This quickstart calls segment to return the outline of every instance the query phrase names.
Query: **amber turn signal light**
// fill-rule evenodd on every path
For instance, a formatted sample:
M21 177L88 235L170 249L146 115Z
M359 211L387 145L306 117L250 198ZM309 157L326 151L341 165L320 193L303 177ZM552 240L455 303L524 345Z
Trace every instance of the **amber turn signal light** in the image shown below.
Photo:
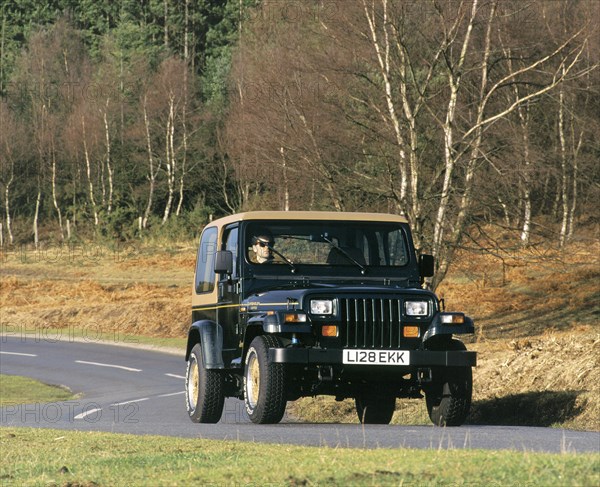
M419 327L417 326L404 326L403 331L403 336L407 338L418 338L419 336Z
M338 327L334 325L323 325L322 328L322 336L329 337L337 337L338 335Z
M306 318L306 314L300 313L288 313L284 315L284 322L287 323L303 323L307 321Z
M462 324L465 322L465 318L464 314L460 313L444 313L446 314L441 314L441 322L444 324Z

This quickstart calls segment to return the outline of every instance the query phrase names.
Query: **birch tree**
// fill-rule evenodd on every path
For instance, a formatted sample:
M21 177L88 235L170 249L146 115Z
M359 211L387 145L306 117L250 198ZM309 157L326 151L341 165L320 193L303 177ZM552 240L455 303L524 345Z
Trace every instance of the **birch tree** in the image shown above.
M591 67L581 65L590 33L584 22L570 22L569 29L554 32L550 43L522 22L533 18L536 28L553 27L558 13L546 9L544 1L529 3L471 0L444 2L394 2L387 0L362 0L346 4L335 18L320 19L319 25L309 24L311 29L320 33L323 44L306 35L309 45L294 35L301 27L270 30L268 47L248 45L242 70L246 80L254 68L287 87L293 86L299 73L319 73L321 78L342 87L342 98L331 104L322 104L319 115L307 111L299 96L288 97L275 108L273 98L248 111L253 118L243 120L258 126L271 137L250 137L254 152L281 165L283 147L286 170L302 166L311 168L328 196L328 171L337 188L345 197L353 190L350 176L361 186L364 195L374 195L391 200L394 211L406 215L415 231L417 246L436 255L438 266L435 278L430 284L434 289L445 276L455 250L460 247L474 217L488 197L480 189L482 180L493 172L504 173L508 165L498 158L494 127L501 127L514 116L531 126L528 111L532 104L557 93L562 85L588 73ZM524 200L522 237L527 240L532 217L531 181L522 180ZM344 171L333 172L339 160L332 159L331 145L347 146ZM510 202L496 193L489 203L500 207L503 222L511 210ZM283 38L299 48L282 53L276 49ZM338 126L324 138L323 131L328 119L336 119ZM266 68L265 60L276 56L280 67ZM310 130L309 112L320 133ZM329 196L329 205L336 210L341 207ZM525 167L522 174L527 175L531 168ZM321 52L316 46L328 46Z
M147 178L149 185L147 200L142 219L142 228L146 229L148 224L148 220L152 210L155 189L156 187L157 177L161 169L161 159L155 157L151 133L150 119L148 113L148 93L143 93L141 102L143 115L144 131L146 145L148 168Z
M2 189L2 200L4 208L4 213L3 217L8 237L8 245L14 245L14 237L12 229L12 193L14 188L16 172L15 167L19 162L23 160L27 153L27 148L24 143L27 140L25 127L19 122L6 105L0 106L0 126L2 129L0 132L0 186Z

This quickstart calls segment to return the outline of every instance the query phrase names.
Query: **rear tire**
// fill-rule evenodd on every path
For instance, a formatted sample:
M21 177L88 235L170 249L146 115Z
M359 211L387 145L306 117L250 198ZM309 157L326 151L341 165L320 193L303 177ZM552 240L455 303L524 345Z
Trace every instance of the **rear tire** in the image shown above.
M244 375L244 399L246 410L252 422L258 424L271 424L280 422L285 412L287 402L285 369L283 364L268 362L268 348L282 348L281 340L273 335L262 335L255 338L251 343L246 355Z
M202 349L200 344L196 344L191 351L187 367L185 383L186 401L186 407L191 421L197 423L217 423L221 417L224 405L224 376L217 370L206 369L203 362L202 355Z
M396 399L392 396L370 395L364 394L355 398L355 404L356 410L359 420L362 424L389 424L395 410Z
M472 396L472 387L473 383L471 367L448 367L434 370L433 381L425 390L427 410L430 418L434 425L441 426L459 426L464 423L470 411ZM452 340L446 350L459 351L466 350L464 344L457 340Z

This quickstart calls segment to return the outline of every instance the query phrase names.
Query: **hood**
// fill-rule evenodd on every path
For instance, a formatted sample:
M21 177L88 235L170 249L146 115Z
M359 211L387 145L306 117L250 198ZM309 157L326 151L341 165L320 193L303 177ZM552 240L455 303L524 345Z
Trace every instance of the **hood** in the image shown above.
M399 299L409 297L421 297L436 300L435 294L427 290L415 288L395 288L387 286L373 286L355 285L339 286L328 285L303 288L291 287L284 289L268 290L251 294L241 303L252 309L266 308L274 310L306 309L306 304L311 297L339 298L351 297L360 298L380 298Z

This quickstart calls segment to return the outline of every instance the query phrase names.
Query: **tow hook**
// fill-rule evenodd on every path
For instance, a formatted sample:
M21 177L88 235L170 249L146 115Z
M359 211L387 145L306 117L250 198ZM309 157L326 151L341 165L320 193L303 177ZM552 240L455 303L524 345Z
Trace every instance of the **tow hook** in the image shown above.
M323 382L329 382L333 380L333 367L331 366L320 366L318 370L318 379Z
M420 384L433 382L432 381L432 373L431 368L419 368L417 371L417 379Z

